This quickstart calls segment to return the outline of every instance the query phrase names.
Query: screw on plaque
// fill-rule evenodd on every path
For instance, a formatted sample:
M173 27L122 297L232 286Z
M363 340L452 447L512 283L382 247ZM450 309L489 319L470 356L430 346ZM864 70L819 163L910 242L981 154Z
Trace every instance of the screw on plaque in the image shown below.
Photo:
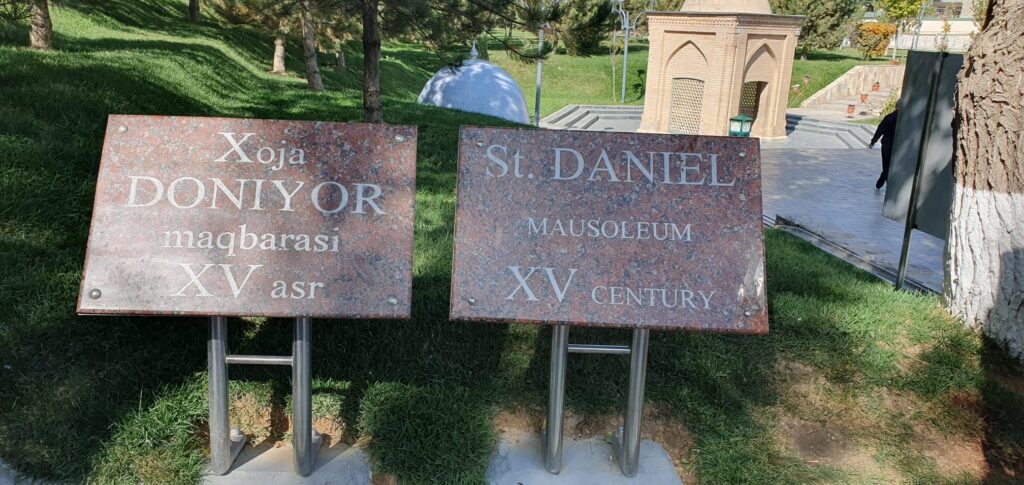
M91 289L88 295L91 299L98 299L102 296L101 290L97 289Z
M467 300L468 304L469 302L469 305L475 305L477 301L474 297L471 297L467 298Z
M399 134L394 137L395 141L400 143L405 141L405 137L403 135Z
M122 126L119 127L118 130L120 133L124 133L127 131L127 127L122 125Z
M397 305L398 303L398 298L392 295L391 295L387 297L387 302L392 305Z
M744 316L749 317L753 315L753 312L750 310L745 310L744 312Z
M482 141L478 141L477 144L478 147L482 147L484 146L484 142Z
M742 158L746 157L746 152L739 152L739 156Z

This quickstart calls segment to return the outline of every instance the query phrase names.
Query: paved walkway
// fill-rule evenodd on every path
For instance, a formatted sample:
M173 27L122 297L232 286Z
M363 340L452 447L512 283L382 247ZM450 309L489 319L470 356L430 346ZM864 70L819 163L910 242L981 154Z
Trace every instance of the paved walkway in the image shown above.
M772 218L779 216L796 223L871 262L894 272L898 266L904 228L904 224L881 216L884 190L876 191L873 186L880 170L878 149L829 149L785 148L784 144L772 143L762 148L763 190L764 214ZM907 276L933 291L940 292L943 278L944 241L919 231L913 232Z

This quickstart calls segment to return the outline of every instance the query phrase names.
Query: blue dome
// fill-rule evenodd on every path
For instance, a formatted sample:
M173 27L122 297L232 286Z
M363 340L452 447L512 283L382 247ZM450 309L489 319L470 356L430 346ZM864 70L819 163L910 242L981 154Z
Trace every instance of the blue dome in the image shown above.
M446 67L437 72L425 85L419 96L418 103L489 115L520 123L529 123L526 104L521 90L517 84L505 70L488 62L476 58L474 46L474 56L459 67Z

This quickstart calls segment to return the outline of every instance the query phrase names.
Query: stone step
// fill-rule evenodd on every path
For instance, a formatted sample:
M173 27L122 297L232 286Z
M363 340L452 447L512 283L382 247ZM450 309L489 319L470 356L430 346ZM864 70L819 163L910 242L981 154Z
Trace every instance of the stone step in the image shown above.
M863 124L829 120L820 120L807 118L797 119L787 117L786 123L788 127L812 128L818 128L834 130L843 130L850 131L856 134L869 137L873 135L875 128L872 126Z
M873 128L866 125L861 124L835 120L813 118L805 116L790 114L786 114L786 120L788 124L799 124L809 126L815 126L832 128L855 129L860 129L869 132L873 132Z
M589 105L574 105L569 105L542 119L542 124L557 125L561 127L569 127L577 125L590 116L611 117L615 119L634 119L638 120L642 117L643 110L642 106Z
M589 128L599 121L640 121L644 108L640 106L592 105L569 105L541 120L541 127L557 129L569 129L584 130Z
M859 145L867 146L874 133L874 127L865 125L852 123L811 121L791 121L787 118L787 130L799 130L818 133L827 132L842 132L847 133L855 139Z
M559 123L561 121L566 117L577 111L579 109L580 105L571 104L566 106L552 114L542 119L542 123L555 124Z
M849 148L866 148L869 144L874 130L868 126L838 121L814 119L795 115L786 115L786 121L787 132L799 132L824 135L830 135L836 138L843 144Z
M850 136L843 133L844 132L821 128L806 128L793 129L787 127L788 136L798 132L803 133L819 135L830 136L836 139L846 148L860 148L859 143L855 142Z

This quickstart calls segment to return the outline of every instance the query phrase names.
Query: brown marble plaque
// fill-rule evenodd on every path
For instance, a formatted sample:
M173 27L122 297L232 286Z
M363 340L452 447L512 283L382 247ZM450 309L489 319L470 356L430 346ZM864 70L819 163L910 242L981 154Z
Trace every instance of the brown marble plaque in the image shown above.
M768 331L764 273L759 140L743 138L463 127L461 131L451 309L452 319L545 323L762 334Z
M416 151L416 127L406 126L244 119L110 115L99 172L78 311L83 314L144 314L364 318L408 318L410 310Z

